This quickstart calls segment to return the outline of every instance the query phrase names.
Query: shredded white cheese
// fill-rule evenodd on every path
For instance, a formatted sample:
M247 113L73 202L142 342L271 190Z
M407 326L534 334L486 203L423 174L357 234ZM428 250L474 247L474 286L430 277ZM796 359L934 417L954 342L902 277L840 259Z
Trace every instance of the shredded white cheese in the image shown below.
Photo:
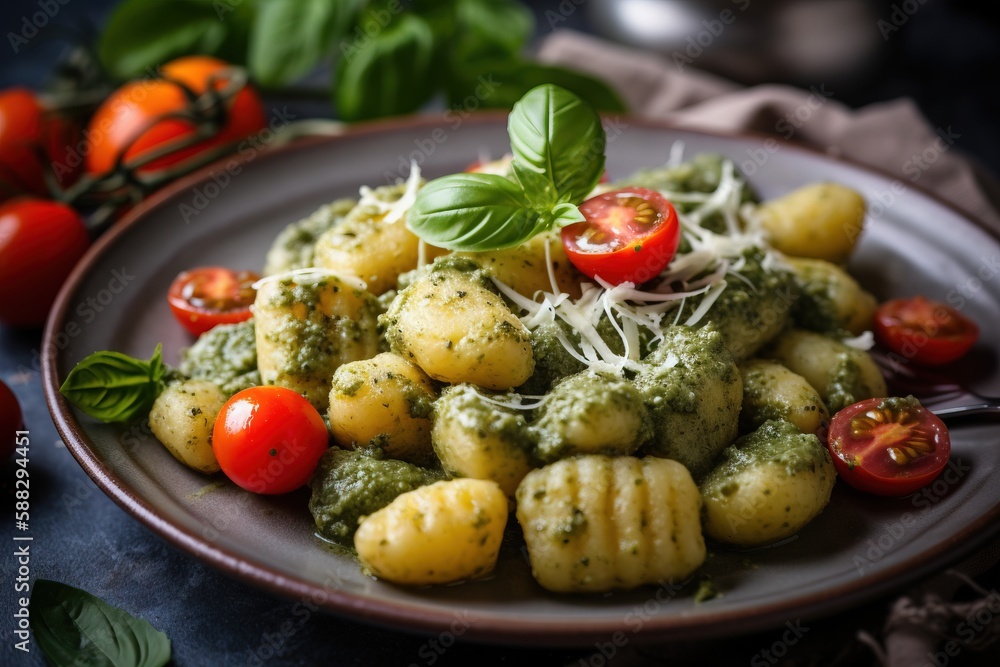
M846 345L853 348L864 351L869 351L875 346L875 340L872 331L865 331L858 336L849 338L842 339L842 342Z

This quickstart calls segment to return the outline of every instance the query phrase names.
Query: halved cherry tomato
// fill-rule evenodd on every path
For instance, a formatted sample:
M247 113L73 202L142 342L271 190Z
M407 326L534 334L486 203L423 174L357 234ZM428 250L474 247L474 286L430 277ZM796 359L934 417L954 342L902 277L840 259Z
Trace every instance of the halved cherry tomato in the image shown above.
M880 343L902 356L921 364L939 365L951 362L966 354L979 337L979 328L973 321L946 304L928 300L921 295L912 298L891 300L881 305L876 311L874 333Z
M256 293L252 286L261 277L252 271L237 271L222 267L201 267L180 273L173 282L168 292L168 302L175 317L188 331L197 336L220 324L230 324L245 321L252 316L250 308L254 301Z
M0 465L7 460L15 450L17 439L16 432L24 428L22 411L16 397L6 384L0 381Z
M827 445L838 473L845 482L863 491L886 496L905 496L932 482L948 463L951 449L950 436L944 423L912 397L904 398L872 398L844 408L835 415L830 424Z
M82 219L75 210L63 204L29 197L19 197L0 205L0 323L20 327L37 327L43 324L62 284L89 246L89 238Z
M196 95L203 95L209 88L210 82L218 90L229 84L231 66L223 61L205 56L190 56L171 61L162 67L163 79L136 80L125 84L108 97L91 119L87 136L93 144L87 158L87 171L95 175L104 174L113 168L120 153L124 152L124 160L128 162L194 135L196 126L188 119L164 117L185 110L191 104L180 84L186 86ZM166 167L208 149L239 141L262 129L266 121L261 100L256 92L247 85L226 102L225 124L213 136L192 146L176 150L141 167L139 171L144 172Z
M262 494L280 494L292 491L306 484L328 446L328 431L318 411L301 395L289 389L273 386L260 386L244 390L231 397L220 411L213 429L213 449L222 471L235 483L246 490Z
M639 284L654 278L668 265L676 252L680 238L680 229L676 213L672 205L659 193L645 188L626 188L598 195L582 203L579 208L586 220L563 228L561 232L562 241L571 262L583 273L593 278L599 277L608 283L618 285L627 281Z

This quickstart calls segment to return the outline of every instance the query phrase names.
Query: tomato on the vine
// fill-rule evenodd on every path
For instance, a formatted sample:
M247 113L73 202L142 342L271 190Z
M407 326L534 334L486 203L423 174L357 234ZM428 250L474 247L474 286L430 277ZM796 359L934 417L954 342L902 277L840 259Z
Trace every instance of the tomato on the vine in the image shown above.
M905 496L932 482L948 463L951 447L948 430L940 418L922 406L913 397L903 398L873 398L848 406L834 415L829 428L827 444L840 477L859 490L886 496Z
M114 168L120 155L126 164L194 136L197 126L189 119L169 116L185 111L192 105L182 86L186 86L194 95L203 96L211 84L217 91L230 83L231 66L223 61L207 56L190 56L171 61L161 68L163 78L131 81L118 89L104 102L91 119L87 135L92 144L87 160L87 172L96 175L105 174ZM152 171L175 164L206 150L237 142L262 129L266 120L260 97L251 87L245 86L225 102L225 123L214 135L185 148L179 148L140 167L139 172Z
M603 193L585 201L578 207L586 220L563 228L561 232L562 241L570 261L583 273L593 278L599 278L613 285L629 282L640 284L657 276L669 263L676 252L680 239L680 227L675 209L663 196L653 190L635 187Z
M23 88L13 88L0 92L0 202L23 193L46 197L49 193L45 178L46 171L50 170L58 187L65 188L73 184L81 171L83 158L73 153L77 150L80 127L60 115L46 112L33 92Z
M0 465L8 459L14 451L17 440L16 432L24 429L23 417L20 406L16 397L6 384L0 381Z
M168 302L175 317L188 331L197 336L220 324L230 324L248 320L252 315L250 308L254 301L256 293L252 285L261 277L252 271L237 271L222 267L201 267L179 273L168 290Z
M883 303L876 311L874 333L879 342L901 356L924 365L940 365L956 360L968 352L978 339L980 329L974 322L947 304L929 300L922 296L896 299Z
M328 431L320 414L305 398L290 389L274 386L260 386L244 390L231 397L219 412L213 431L213 449L222 471L235 483L246 490L263 494L280 494L292 491L306 484L328 446Z
M22 327L39 326L43 324L62 284L89 246L89 238L82 219L75 210L63 204L30 197L20 197L0 205L0 323Z

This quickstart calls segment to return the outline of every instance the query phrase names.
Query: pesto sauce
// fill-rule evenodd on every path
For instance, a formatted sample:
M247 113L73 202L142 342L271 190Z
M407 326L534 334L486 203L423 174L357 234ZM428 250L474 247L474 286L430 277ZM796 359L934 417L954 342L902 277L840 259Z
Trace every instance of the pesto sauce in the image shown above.
M193 346L183 351L180 372L193 379L203 379L216 383L227 397L244 389L261 384L260 374L257 368L257 359L254 321L252 318L242 323L216 326L200 336Z
M306 218L290 224L275 238L268 252L264 271L264 275L272 275L292 270L314 266L314 250L317 239L327 231L339 225L356 205L355 199L346 198L337 200L320 208Z
M844 329L847 322L836 306L839 286L833 274L828 271L817 269L807 264L800 264L795 272L795 279L800 296L792 311L792 317L798 327L809 330L841 337L852 335Z
M322 456L310 484L312 491L309 507L321 536L339 544L350 545L361 517L369 515L386 506L402 493L445 479L444 472L419 467L399 460L387 459L379 449L345 450L333 447Z
M705 496L727 496L736 491L731 482L740 474L755 467L767 464L777 464L784 467L786 474L790 477L803 472L815 472L821 470L830 459L826 449L814 434L804 434L793 424L787 421L769 420L752 433L741 437L723 451L719 462L700 485Z

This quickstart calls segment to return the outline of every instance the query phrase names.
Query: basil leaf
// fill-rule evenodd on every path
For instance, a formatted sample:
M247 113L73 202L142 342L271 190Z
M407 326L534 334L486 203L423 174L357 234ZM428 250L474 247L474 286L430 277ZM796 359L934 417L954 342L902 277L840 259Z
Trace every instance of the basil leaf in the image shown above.
M425 20L413 14L404 14L372 37L357 38L342 45L335 85L335 99L339 114L344 120L354 121L413 112L429 99L434 89L430 76L435 36Z
M451 250L472 251L493 250L516 246L544 229L544 223L539 213L530 208L517 184L501 176L491 174L463 173L443 177L430 182L418 191L416 201L407 214L407 225L419 236L429 243Z
M534 18L532 12L523 4L510 0L456 0L455 5L455 20L457 28L451 48L455 62L468 66L472 63L483 58L516 56L534 32Z
M60 388L60 392L75 406L90 416L105 422L128 422L147 413L162 389L166 368L162 360L162 345L158 345L151 359L146 362L115 351L101 351L90 354L74 367Z
M568 203L562 203L554 207L548 215L549 224L548 228L560 229L571 224L585 221L585 217L576 205Z
M308 72L330 53L355 20L364 0L342 0L338 2L327 0L261 0L259 13L251 31L248 62L255 79L264 86L276 86L295 80Z
M83 665L102 667L161 667L171 660L171 642L164 633L158 631L148 623L106 603L85 591L58 582L42 579L35 579L30 598L30 626L39 647L49 664L58 666Z
M571 92L550 84L546 84L532 89L515 105L508 119L508 127L513 155L513 170L524 189L529 201L536 207L550 207L560 203L576 203L582 201L599 181L604 171L605 134L599 117L595 110Z
M201 2L194 0L126 0L115 9L102 32L98 46L98 55L105 69L114 77L122 80L141 76L146 69L163 63L175 57L192 53L215 54L227 37L227 26L211 2Z

